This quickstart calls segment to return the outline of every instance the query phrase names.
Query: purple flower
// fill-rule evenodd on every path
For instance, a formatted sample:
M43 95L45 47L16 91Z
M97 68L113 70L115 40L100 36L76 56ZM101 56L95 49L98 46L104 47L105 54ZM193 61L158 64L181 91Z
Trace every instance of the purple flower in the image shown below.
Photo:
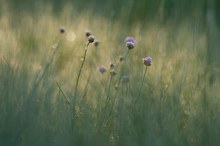
M125 38L125 43L130 42L132 42L135 46L137 43L133 37L129 36Z
M98 69L100 73L102 73L106 72L106 68L104 66L100 66Z
M126 45L128 49L133 49L135 46L136 45L132 42L127 42Z
M143 58L143 61L146 66L151 66L152 58L150 57L145 57L147 58Z

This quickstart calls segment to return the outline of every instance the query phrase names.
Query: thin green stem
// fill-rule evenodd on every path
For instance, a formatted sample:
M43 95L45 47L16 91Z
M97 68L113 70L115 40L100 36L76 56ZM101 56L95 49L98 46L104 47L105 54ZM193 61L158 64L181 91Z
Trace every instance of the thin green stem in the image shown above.
M106 100L104 110L104 114L106 111L106 109L108 104L110 91L111 87L112 77L114 76L110 76L110 78L109 82L106 96Z
M134 103L134 105L135 105L141 94L141 92L143 85L146 74L147 70L147 68L146 66L144 73L141 83L141 86L140 86L138 95Z
M108 102L109 98L110 88L111 88L112 76L110 76L110 79L107 92L106 101L107 102ZM106 104L107 104L108 103L106 103Z
M127 58L129 54L130 50L128 49L126 54L124 62L125 62L124 66L122 66L121 72L119 78L117 86L118 84L118 88L115 94L114 98L116 98L117 97L120 86L121 80L122 74L123 76L124 69L127 63Z
M84 65L85 61L88 48L88 47L90 43L91 42L88 42L84 50L84 52L81 65L76 79L76 85L75 86L73 98L74 98L73 101L73 105L75 108L76 100L77 92L79 81L81 75L82 69Z
M65 94L63 90L59 84L58 82L57 85L60 91L63 95L64 99L65 99L67 104L68 104L72 107L74 106L72 104Z

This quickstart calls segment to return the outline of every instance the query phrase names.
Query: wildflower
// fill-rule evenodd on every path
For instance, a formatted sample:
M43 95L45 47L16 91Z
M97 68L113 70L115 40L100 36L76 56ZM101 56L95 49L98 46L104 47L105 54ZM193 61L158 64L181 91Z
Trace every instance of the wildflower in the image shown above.
M133 49L135 46L136 45L132 42L126 42L126 45L128 49Z
M88 30L85 32L87 38L88 37L92 34L89 30Z
M125 38L125 43L130 42L132 42L135 46L137 44L134 38L129 36Z
M95 47L96 47L100 44L99 40L95 40L94 43Z
M102 73L106 72L106 68L104 66L100 66L98 70L99 70L100 73Z
M92 35L91 34L88 38L89 43L93 43L95 39L96 38Z
M122 76L121 80L123 84L124 83L128 83L129 81L129 77L127 76Z
M65 33L65 27L61 26L63 27L60 27L60 33Z
M143 61L146 66L151 66L152 58L150 57L145 57L147 58L143 58Z
M113 68L111 71L110 69L110 74L111 76L115 76L116 74L116 72Z

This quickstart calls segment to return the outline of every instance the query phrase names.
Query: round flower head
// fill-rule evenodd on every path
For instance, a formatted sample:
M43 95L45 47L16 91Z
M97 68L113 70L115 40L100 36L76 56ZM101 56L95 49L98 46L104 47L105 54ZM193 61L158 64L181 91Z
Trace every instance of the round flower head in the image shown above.
M95 47L96 47L100 44L99 40L95 40L94 43Z
M91 32L87 30L85 33L86 37L89 37L91 34Z
M88 38L89 43L93 43L95 39L96 38L92 35L91 34Z
M104 66L100 66L98 70L99 70L100 73L102 73L106 72L106 68Z
M135 45L133 42L127 42L126 45L128 49L133 49Z
M60 33L65 33L65 27L61 26L63 27L60 27L59 31L60 29Z
M130 42L132 42L135 46L137 44L134 38L129 36L125 38L125 43Z
M150 57L145 57L147 58L143 58L143 61L146 66L151 66L152 58Z

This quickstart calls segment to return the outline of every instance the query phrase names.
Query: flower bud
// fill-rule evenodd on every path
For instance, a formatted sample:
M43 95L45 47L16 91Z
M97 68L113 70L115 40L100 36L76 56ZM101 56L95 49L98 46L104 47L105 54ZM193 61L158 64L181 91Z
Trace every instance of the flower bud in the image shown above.
M91 34L88 38L89 43L93 43L95 39L96 38L92 35Z
M96 47L100 44L99 40L95 40L94 43L95 48Z
M90 31L86 31L85 33L86 37L88 37L92 34L91 33Z
M104 66L100 66L98 70L99 70L100 73L102 73L106 72L106 68Z
M145 57L147 58L143 58L143 61L146 66L151 66L152 58L150 57Z

